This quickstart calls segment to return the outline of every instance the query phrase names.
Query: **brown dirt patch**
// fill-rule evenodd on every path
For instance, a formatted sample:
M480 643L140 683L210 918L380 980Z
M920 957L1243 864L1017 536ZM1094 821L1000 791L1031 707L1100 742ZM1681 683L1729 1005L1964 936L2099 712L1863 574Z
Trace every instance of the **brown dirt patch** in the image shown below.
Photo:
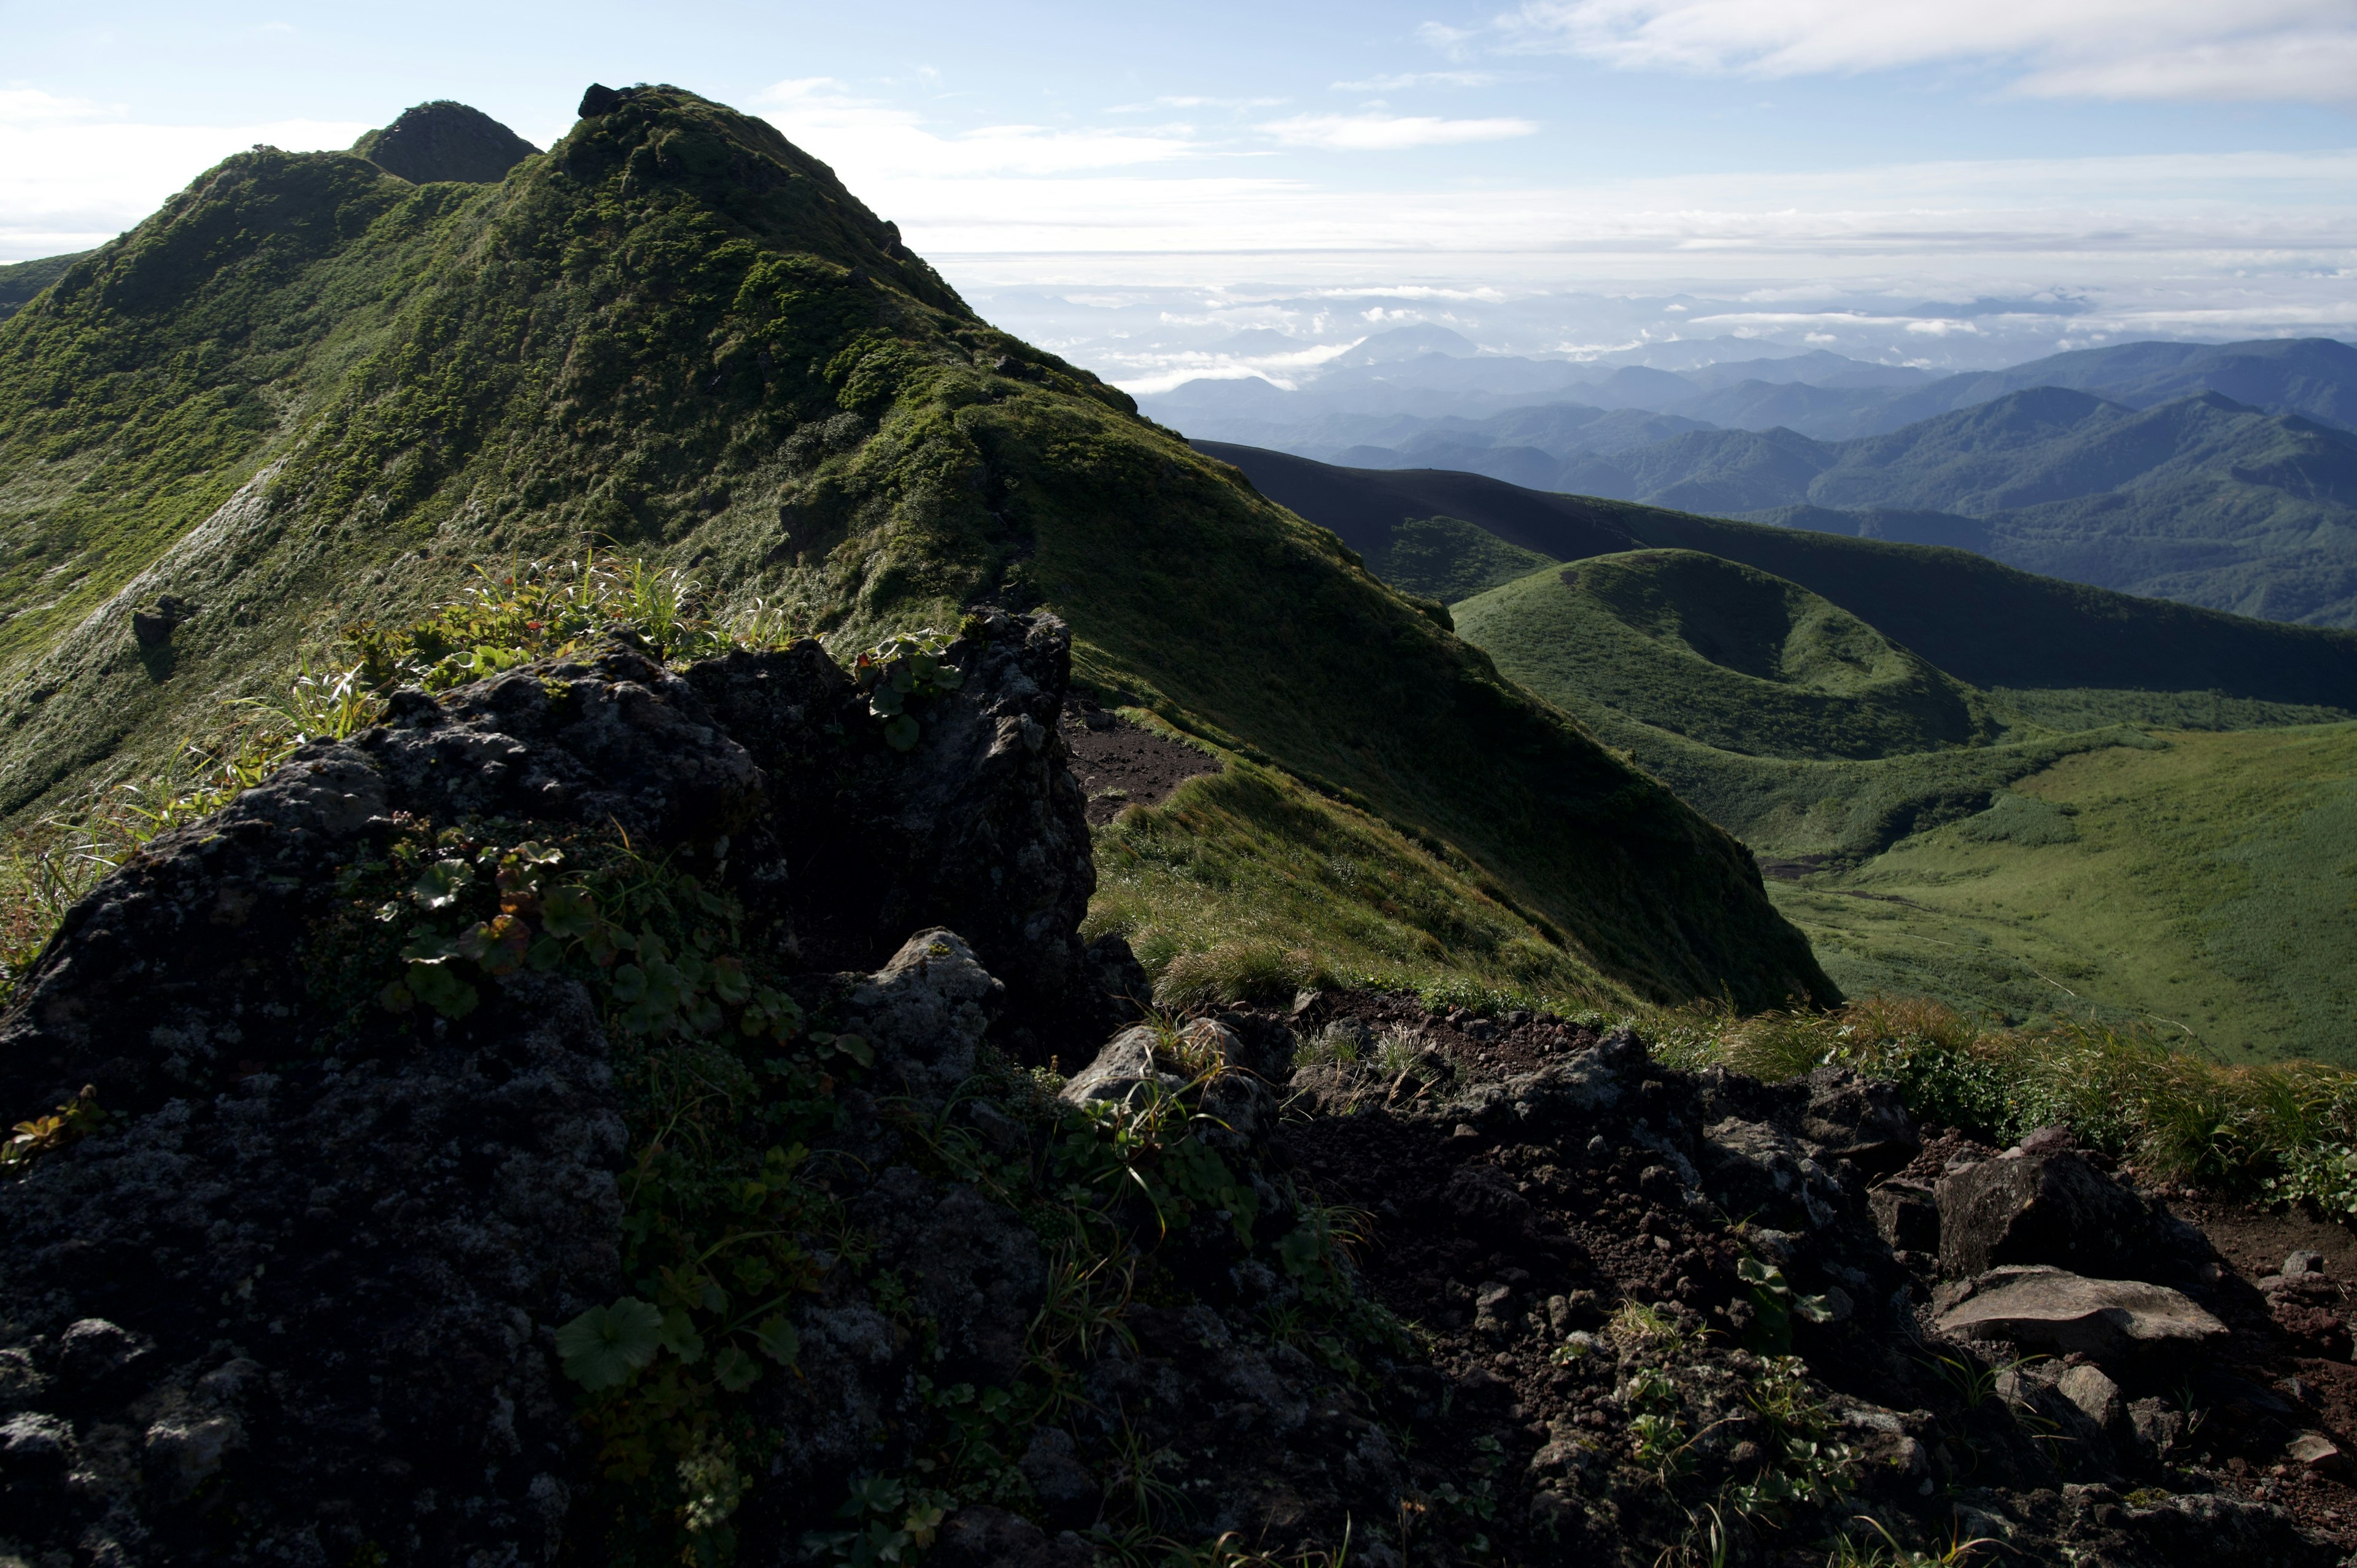
M1070 757L1070 769L1087 798L1086 816L1092 826L1107 822L1126 805L1158 805L1187 778L1222 771L1221 759L1193 746L1152 733L1082 697L1069 698L1060 726Z

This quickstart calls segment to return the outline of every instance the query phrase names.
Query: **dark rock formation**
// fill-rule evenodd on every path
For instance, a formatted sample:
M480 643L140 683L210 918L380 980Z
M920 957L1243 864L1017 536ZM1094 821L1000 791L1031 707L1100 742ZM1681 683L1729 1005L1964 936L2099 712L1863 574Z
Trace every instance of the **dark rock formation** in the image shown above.
M467 104L436 100L407 109L391 125L366 133L350 150L391 173L417 184L442 181L494 183L518 163L540 151L503 124Z
M70 1541L108 1562L349 1562L357 1549L411 1562L549 1562L593 1472L547 1346L553 1326L620 1294L617 1182L624 1144L597 1009L576 981L523 971L487 983L482 1004L458 1018L339 1004L313 937L349 869L372 859L404 822L611 825L640 848L730 879L772 946L802 969L881 969L843 992L847 1019L872 1039L881 1084L936 1101L974 1070L975 1043L1002 1007L1102 1037L1111 1003L1090 995L1076 928L1092 883L1082 804L1053 732L1069 645L1058 621L996 616L952 650L965 683L931 701L911 749L887 746L849 680L813 643L671 673L626 648L431 696L401 693L387 723L340 745L313 746L214 818L159 838L71 912L0 1023L0 1115L31 1117L91 1085L112 1129L46 1155L0 1200L0 1541L35 1555ZM1009 1211L879 1159L882 1176L855 1207L913 1293L940 1319L939 1361L982 1381L1006 1376L1040 1289L1040 1243ZM875 1311L849 1299L805 1314L802 1369L779 1422L801 1436L802 1473L834 1487L895 1403L877 1388ZM976 934L919 931L936 914Z
M2045 1264L2108 1278L2171 1280L2205 1259L2209 1248L2190 1229L2155 1212L2143 1199L2067 1148L2022 1150L1945 1175L1937 1184L1942 1273L1952 1279L1968 1277L2004 1264Z

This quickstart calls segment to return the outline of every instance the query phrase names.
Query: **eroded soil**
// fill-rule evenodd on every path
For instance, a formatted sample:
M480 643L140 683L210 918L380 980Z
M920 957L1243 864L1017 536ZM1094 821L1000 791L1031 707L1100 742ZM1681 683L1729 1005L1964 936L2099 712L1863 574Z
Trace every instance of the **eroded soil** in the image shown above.
M1082 696L1069 697L1060 726L1070 756L1070 768L1087 799L1087 818L1092 826L1107 822L1127 805L1159 805L1185 779L1222 771L1222 761L1207 752L1151 732Z

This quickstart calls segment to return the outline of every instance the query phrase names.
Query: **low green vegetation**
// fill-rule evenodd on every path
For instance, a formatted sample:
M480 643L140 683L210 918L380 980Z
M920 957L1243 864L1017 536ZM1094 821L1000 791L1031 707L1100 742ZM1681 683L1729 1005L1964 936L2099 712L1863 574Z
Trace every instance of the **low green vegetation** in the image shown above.
M1847 995L1923 994L1997 1020L2147 1023L2188 1046L2266 1058L2308 1057L2357 1063L2357 1004L2340 940L2357 901L2355 725L2286 722L2339 718L2333 708L2198 693L2024 688L1978 693L1843 618L1858 629L1829 657L1807 640L1840 613L1791 583L1696 553L1651 551L1599 557L1535 574L1454 607L1456 623L1512 676L1564 706L1752 847L1769 872L1770 895ZM1927 725L1897 723L1928 693L1974 727L1942 743ZM1729 602L1814 609L1737 620ZM1870 652L1909 678L1876 682Z
M1575 566L1544 568L1451 607L1460 633L1488 651L1508 675L1560 703L1567 694L1717 749L1786 758L1876 757L1987 740L1997 731L1980 695L1816 595L1766 574L1694 551L1649 551L1587 559Z
M1125 936L1157 984L1155 1001L1182 1007L1219 1001L1287 1002L1298 988L1368 983L1445 996L1512 995L1551 999L1565 1009L1620 1011L1634 1004L1629 993L1576 957L1483 883L1480 871L1439 844L1415 844L1375 817L1316 793L1280 772L1231 755L1223 772L1190 779L1159 807L1130 807L1095 834L1099 885L1085 932Z
M2357 906L2357 724L2226 733L2168 733L2141 746L2083 751L1996 792L1989 810L1905 839L1854 865L1770 886L1780 908L1809 932L1822 961L1850 994L1923 993L2012 1019L2071 1015L2146 1023L2168 1039L2234 1057L2319 1058L2357 1066L2357 976L2351 975L2347 938Z
M1550 558L1510 543L1475 524L1447 517L1405 520L1393 529L1385 545L1367 555L1366 567L1378 577L1408 593L1448 604L1469 597L1552 564Z
M2002 1146L2043 1125L2067 1125L2083 1144L2131 1161L2147 1178L2197 1182L2223 1192L2311 1200L2333 1213L2357 1215L2357 1070L2306 1060L2232 1066L2187 1049L2152 1028L2078 1022L2026 1029L1993 1027L1924 998L1871 998L1829 1011L1739 1015L1691 1010L1654 1013L1641 1022L1657 1058L1684 1068L1720 1065L1773 1080L1830 1063L1894 1081L1910 1112L1923 1124L1954 1127Z

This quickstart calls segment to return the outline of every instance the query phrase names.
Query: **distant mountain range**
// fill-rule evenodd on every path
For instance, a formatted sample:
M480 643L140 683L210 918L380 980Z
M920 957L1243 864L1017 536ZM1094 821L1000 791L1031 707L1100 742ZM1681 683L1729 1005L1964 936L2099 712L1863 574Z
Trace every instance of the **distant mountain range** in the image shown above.
M1639 411L1728 428L1763 431L1782 427L1824 441L1878 434L2043 385L2084 392L2138 409L2210 391L2257 408L2357 430L2357 348L2327 338L2273 339L2222 345L2146 341L2068 352L2007 369L1942 376L1920 368L1867 363L1821 350L1782 357L1735 359L1683 370L1488 355L1447 328L1421 325L1376 335L1331 360L1292 391L1257 378L1194 381L1140 400L1143 410L1194 437L1260 444L1333 461L1352 446L1393 447L1434 426L1475 447L1532 445L1560 457L1572 454L1527 438L1512 423L1489 431L1492 416L1525 421L1534 402L1608 411Z
M1557 402L1472 417L1326 413L1290 426L1246 420L1261 445L1362 469L1456 468L1540 490L1597 496L1856 536L1968 549L2042 575L2278 620L2357 627L2357 349L2329 339L2225 345L2141 344L2069 354L2006 371L1935 379L1821 354L1674 372L1631 365L1609 371L1582 393L1604 402L1684 390L1651 409ZM1818 425L1871 425L1871 432L1827 441L1786 425L1728 429L1695 413L1740 403L1765 409L1819 406ZM1371 375L1383 363L1424 370L1434 353L1332 373ZM1288 395L1269 387L1245 396L1265 410ZM1849 385L1763 380L1760 369ZM1488 361L1457 358L1453 376Z

